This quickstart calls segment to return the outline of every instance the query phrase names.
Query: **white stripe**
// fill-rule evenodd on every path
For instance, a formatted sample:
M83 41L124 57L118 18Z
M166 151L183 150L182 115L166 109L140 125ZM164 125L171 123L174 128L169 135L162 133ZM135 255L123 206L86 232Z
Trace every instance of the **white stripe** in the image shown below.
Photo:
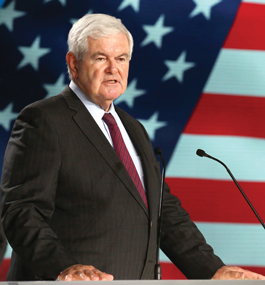
M265 0L242 0L243 3L247 3L258 4L265 4Z
M221 164L205 157L200 157L196 155L196 151L198 148L202 149L207 153L219 159L225 163L237 179L243 181L256 181L265 182L265 140L263 139L227 136L210 136L182 134L174 150L168 165L166 173L166 177L181 177L196 178L211 179L230 180L230 176Z
M226 264L237 265L265 266L265 255L264 230L260 224L238 224L228 223L230 224L222 223L206 223L196 222L196 224L206 239L207 243L211 245L216 253ZM161 250L160 255L160 260L163 262L169 262L169 260ZM9 244L4 258L11 258L11 254L12 250Z
M11 258L12 249L10 245L8 243L7 247L4 257L5 258Z
M265 245L264 241L265 235L264 230L262 226L258 224L240 224L212 223L200 223L196 223L196 224L206 239L207 243L213 247L215 254L219 256L225 264L244 266L265 266ZM161 252L161 261L168 262L169 260L165 255L165 254Z
M207 243L211 245L216 253L226 264L236 265L265 266L265 255L264 230L260 224L247 224L205 223L196 222L196 224L206 239ZM170 261L164 253L160 250L160 260L163 262L168 262ZM11 248L9 244L4 258L11 258Z
M214 67L209 77L204 90L205 93L209 93L235 95L256 96L265 97L265 58L265 51L259 51L231 49L222 49L218 57Z

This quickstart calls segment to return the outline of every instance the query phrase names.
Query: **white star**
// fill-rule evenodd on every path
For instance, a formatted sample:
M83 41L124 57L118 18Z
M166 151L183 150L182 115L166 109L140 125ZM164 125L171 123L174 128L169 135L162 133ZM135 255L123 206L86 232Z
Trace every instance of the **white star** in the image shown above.
M176 77L179 82L182 82L183 80L183 76L185 71L195 66L197 64L190 62L186 62L186 51L183 51L176 61L166 60L165 63L169 69L169 70L162 79L162 81L168 80L168 79L172 77Z
M141 46L144 46L152 42L159 48L163 47L162 46L162 37L167 34L173 31L175 29L172 27L165 27L164 24L164 20L165 16L163 15L161 15L157 21L153 26L151 25L144 25L143 28L147 34L146 38L145 38L141 44Z
M118 8L118 11L122 10L127 7L129 6L133 6L131 7L136 11L134 12L139 12L140 6L140 0L123 0Z
M155 134L156 130L163 127L167 125L167 122L162 122L158 121L158 112L155 112L148 120L140 119L138 119L144 126L146 129L148 133L151 140L154 140L155 138Z
M18 47L19 51L23 54L24 57L18 66L17 69L19 69L27 65L27 64L31 64L34 69L37 70L38 70L39 66L39 58L43 56L50 52L52 50L49 48L41 48L40 45L40 36L38 36L34 41L30 47L24 47L22 46Z
M58 94L65 88L66 84L64 84L65 75L66 74L62 73L54 84L44 84L43 86L44 88L47 92L48 93L45 98L51 97Z
M80 19L75 18L71 18L73 19L70 19L70 21L72 25ZM93 14L93 10L91 9L90 9L87 14Z
M193 10L189 16L189 17L193 17L201 13L204 15L207 20L210 20L211 16L211 11L212 7L223 1L221 0L193 0L196 6Z
M4 23L11 33L13 31L13 27L14 21L16 18L24 16L26 13L27 12L17 11L15 9L15 1L13 2L11 2L8 6L4 7L0 10L0 25Z
M62 6L66 6L66 0L59 0L59 2L60 2ZM44 3L44 4L49 2L54 0L45 0Z
M7 131L9 131L11 127L11 123L18 115L18 113L16 113L12 112L13 104L14 103L10 103L3 111L0 111L0 125Z
M127 89L123 95L119 97L115 100L115 104L118 104L122 102L126 102L128 106L132 108L134 103L134 99L135 99L140 96L141 96L146 93L146 90L138 89L136 88L137 84L137 79L135 79L128 85Z

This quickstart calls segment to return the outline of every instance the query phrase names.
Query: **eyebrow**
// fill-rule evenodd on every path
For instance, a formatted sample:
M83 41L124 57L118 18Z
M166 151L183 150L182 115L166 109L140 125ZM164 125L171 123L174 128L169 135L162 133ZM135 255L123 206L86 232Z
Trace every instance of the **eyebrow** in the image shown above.
M100 52L98 52L94 53L91 57L93 59L97 57L98 56L103 56L107 57L108 56L104 53ZM125 56L125 57L129 58L129 54L125 53L122 54L117 56L117 58Z
M103 53L101 52L97 52L95 53L90 57L94 59L96 57L100 55L103 56L107 56Z
M122 54L117 57L123 57L124 56L128 58L129 58L129 54L125 53Z

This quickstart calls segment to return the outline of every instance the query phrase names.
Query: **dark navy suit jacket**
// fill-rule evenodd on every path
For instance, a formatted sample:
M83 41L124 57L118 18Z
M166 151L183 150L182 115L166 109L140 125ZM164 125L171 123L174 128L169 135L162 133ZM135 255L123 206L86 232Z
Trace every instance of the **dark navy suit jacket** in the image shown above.
M74 264L83 264L92 265L100 270L114 275L114 279L154 279L156 257L158 204L161 180L159 165L153 153L153 149L147 133L141 124L125 112L115 107L134 145L142 163L149 207L147 209L124 166L98 126L77 96L68 87L57 96L34 103L22 110L15 123L5 154L2 176L2 189L4 197L3 220L4 229L9 242L13 249L13 253L7 280L54 280L61 271ZM180 204L177 198L169 193L168 185L165 185L162 226L161 248L188 278L202 279L211 277L223 264L212 250Z

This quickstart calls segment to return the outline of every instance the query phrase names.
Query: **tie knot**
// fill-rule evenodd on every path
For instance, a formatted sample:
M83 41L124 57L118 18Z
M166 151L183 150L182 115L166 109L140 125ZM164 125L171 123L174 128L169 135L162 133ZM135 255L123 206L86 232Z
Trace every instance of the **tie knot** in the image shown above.
M105 113L103 117L102 118L104 122L108 125L108 127L116 125L116 122L114 118L111 113Z

